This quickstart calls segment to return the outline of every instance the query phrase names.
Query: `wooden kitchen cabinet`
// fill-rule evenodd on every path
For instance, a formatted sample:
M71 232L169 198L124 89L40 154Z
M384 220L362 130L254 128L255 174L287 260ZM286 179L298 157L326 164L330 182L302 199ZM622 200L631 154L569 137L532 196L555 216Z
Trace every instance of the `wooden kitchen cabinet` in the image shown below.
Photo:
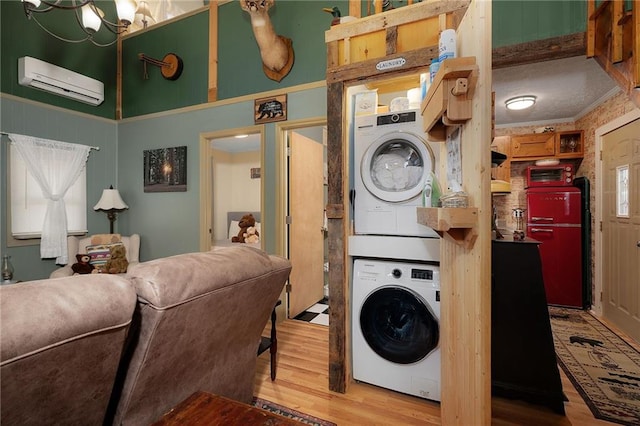
M569 131L549 132L542 133L517 135L511 136L511 152L510 161L530 161L549 158L568 159L582 159L584 154L584 132L581 130L573 130Z
M491 150L507 155L507 159L495 167L492 167L492 179L510 182L511 166L511 136L498 136L493 139L491 146Z
M584 135L582 130L577 130L573 131L566 131L556 132L555 145L555 157L562 158L582 158L584 154Z
M546 133L515 135L511 136L512 159L516 159L527 160L554 157L555 155L555 132L548 132Z

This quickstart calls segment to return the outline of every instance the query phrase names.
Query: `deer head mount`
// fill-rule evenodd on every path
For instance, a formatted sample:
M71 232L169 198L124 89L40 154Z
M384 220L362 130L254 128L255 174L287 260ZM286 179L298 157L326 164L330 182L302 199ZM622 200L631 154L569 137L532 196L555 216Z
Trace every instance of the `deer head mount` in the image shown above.
M291 40L282 36L276 34L273 27L268 14L268 10L274 5L275 0L239 0L241 8L249 14L255 38L259 48L263 65L263 70L266 76L271 79L280 82L290 71L294 61L294 54Z

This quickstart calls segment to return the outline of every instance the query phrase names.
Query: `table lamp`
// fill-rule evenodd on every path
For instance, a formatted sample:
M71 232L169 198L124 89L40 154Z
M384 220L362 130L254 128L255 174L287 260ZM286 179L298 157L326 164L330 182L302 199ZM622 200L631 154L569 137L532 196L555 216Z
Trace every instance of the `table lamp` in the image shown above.
M110 222L110 233L113 234L114 228L114 223L116 219L116 213L129 208L124 202L121 197L118 190L111 187L108 189L104 189L101 197L97 204L94 206L94 210L98 211L98 209L107 213L107 217Z

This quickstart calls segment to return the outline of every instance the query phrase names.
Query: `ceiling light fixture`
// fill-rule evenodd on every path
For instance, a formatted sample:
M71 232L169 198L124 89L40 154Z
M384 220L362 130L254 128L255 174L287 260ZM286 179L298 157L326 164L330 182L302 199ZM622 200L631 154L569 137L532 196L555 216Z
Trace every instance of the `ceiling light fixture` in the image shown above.
M59 0L52 1L42 0L22 0L25 13L28 19L32 19L46 32L52 36L62 41L73 43L78 43L88 40L97 46L104 47L112 45L117 41L117 37L113 41L106 43L101 43L93 39L94 34L98 32L103 24L106 29L116 35L125 32L134 20L137 7L135 0L114 0L118 19L117 22L112 22L104 18L104 13L96 5L94 0L71 0L67 1ZM79 26L87 37L77 39L68 39L55 34L38 21L37 14L48 12L54 9L58 9L66 11L73 11Z
M250 135L246 134L240 134L236 135L233 137L241 139L244 138L246 138Z
M521 110L526 109L534 105L536 101L536 96L519 96L507 100L505 103L507 109L512 110Z

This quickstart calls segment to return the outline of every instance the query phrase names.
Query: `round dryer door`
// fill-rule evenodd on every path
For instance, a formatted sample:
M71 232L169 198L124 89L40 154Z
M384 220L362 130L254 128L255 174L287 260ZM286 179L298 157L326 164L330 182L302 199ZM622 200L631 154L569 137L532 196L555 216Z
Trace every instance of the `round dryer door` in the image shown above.
M400 202L409 200L420 194L427 176L433 169L434 158L430 149L422 139L410 133L402 132L394 132L381 137L371 144L363 156L361 166L361 178L368 191L381 200L391 202Z
M360 326L364 338L372 350L384 359L397 364L410 364L421 360L437 347L439 339L439 328L438 321L424 300L407 288L394 286L387 286L378 289L368 296L362 305L360 313Z

